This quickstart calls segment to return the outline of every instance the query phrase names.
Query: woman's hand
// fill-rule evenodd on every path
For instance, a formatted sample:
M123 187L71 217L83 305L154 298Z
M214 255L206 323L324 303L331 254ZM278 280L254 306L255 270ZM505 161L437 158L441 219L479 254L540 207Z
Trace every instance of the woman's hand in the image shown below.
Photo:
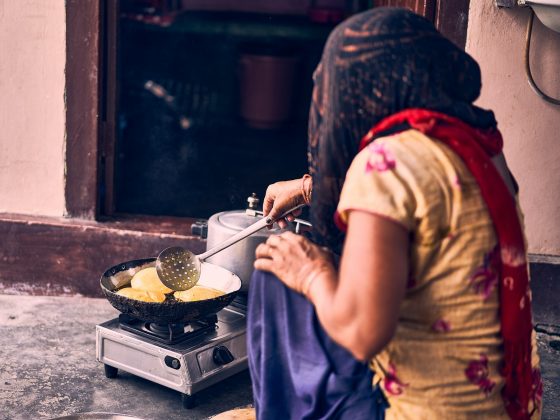
M386 346L396 330L402 300L404 296L409 272L408 250L410 233L406 228L383 217L365 212L356 210L349 212L347 233L340 268L335 270L329 253L303 237L290 232L272 236L265 243L257 246L255 268L273 273L287 286L305 295L314 306L320 323L332 339L347 349L359 360L368 360Z
M301 204L309 204L306 200L306 196L310 197L312 185L311 177L307 176L303 178L286 181L281 181L270 185L267 189L263 204L263 212L265 216L271 216L274 220L290 209ZM285 219L292 221L301 214L301 208L287 215ZM276 222L282 228L287 228L287 220L281 219Z
M316 245L304 237L290 232L286 232L282 234L270 236L266 243L260 244L256 250L256 260L253 267L260 270L271 272L289 287L300 293L306 295L312 282L319 277L324 276L336 278L336 271L333 265L330 253Z

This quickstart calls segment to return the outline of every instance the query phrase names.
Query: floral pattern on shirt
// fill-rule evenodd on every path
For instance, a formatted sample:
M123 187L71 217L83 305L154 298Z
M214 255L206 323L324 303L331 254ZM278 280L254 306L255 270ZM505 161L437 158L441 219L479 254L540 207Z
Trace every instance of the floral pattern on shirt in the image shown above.
M370 173L371 171L382 172L395 168L396 162L394 155L386 148L384 144L373 142L367 148L370 153L369 158L366 164L365 172Z
M389 363L388 368L388 372L385 373L385 377L383 381L383 385L385 390L389 395L394 396L400 395L404 392L404 388L408 386L408 384L404 384L397 376L395 364Z
M450 322L444 319L437 319L432 325L432 330L436 332L445 333L443 332L448 332L451 330L451 326Z
M481 354L479 360L471 360L468 366L465 370L465 374L470 382L476 385L484 392L485 396L488 396L492 391L495 386L495 382L489 378L488 358L485 354Z
M498 284L500 268L500 255L498 245L493 250L487 253L484 257L483 265L474 272L470 278L470 282L476 293L481 295L485 300L489 298Z

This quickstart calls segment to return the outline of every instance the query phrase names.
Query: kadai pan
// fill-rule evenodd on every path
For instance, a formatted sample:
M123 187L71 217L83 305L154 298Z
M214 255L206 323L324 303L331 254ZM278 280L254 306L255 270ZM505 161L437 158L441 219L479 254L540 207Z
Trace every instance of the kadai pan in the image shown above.
M114 266L105 271L101 277L100 284L102 291L112 306L123 313L144 321L162 324L179 323L185 323L217 313L232 302L241 287L241 281L239 277L230 271L217 265L205 262L202 263L201 276L197 284L203 286L209 287L223 291L224 295L215 298L189 302L174 299L170 293L164 302L146 302L128 298L116 293L120 288L129 287L133 275L142 269L155 266L156 258L148 258L124 262Z

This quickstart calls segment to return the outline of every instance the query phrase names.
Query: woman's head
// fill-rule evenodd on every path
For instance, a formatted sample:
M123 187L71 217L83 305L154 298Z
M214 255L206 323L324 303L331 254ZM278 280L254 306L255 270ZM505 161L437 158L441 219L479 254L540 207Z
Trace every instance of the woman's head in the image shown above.
M314 178L314 192L311 215L319 242L339 251L343 239L332 220L347 169L357 152L361 138L375 125L383 119L402 110L412 108L424 108L449 114L477 127L489 127L495 125L493 114L471 105L481 92L480 68L471 57L440 34L428 20L404 9L378 8L354 16L339 25L331 34L325 47L321 61L314 75L314 86L309 124L309 157L310 171Z

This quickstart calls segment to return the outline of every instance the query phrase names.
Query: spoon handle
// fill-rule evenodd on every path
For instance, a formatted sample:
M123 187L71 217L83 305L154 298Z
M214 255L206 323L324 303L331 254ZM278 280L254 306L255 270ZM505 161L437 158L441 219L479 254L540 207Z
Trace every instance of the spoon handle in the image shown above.
M292 212L304 206L304 204L301 204L283 213L280 217L273 219L269 217L264 217L257 222L242 230L225 241L219 244L203 253L198 255L198 258L201 262L226 248L240 241L262 229L280 219L286 216Z

